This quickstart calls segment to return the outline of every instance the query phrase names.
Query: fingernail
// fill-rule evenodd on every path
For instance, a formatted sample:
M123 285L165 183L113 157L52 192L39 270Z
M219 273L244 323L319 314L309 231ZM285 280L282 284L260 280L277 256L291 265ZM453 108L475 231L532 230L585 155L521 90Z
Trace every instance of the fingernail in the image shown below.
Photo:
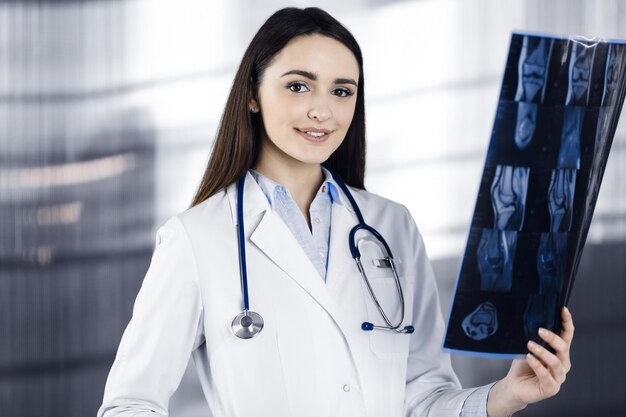
M539 335L543 336L547 336L548 335L548 331L546 329L542 328L540 328L538 332L539 334Z
M537 348L537 344L535 342L531 341L530 340L527 344L528 348L531 350L536 350Z

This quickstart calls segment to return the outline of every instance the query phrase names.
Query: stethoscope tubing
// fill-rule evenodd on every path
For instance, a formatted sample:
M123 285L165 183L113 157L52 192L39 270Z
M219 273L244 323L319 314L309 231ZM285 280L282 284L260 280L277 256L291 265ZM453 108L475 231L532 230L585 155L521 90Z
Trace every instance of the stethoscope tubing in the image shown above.
M381 326L366 322L362 323L362 330L369 331L375 329L390 330L399 333L413 333L414 327L410 325L400 329L404 320L405 302L401 284L397 272L390 247L382 236L377 230L365 223L364 219L359 207L347 186L335 173L331 172L332 177L342 190L349 201L358 219L358 224L352 228L349 234L349 248L352 256L355 261L359 271L365 282L369 293L384 321L387 326ZM400 322L395 326L389 319L375 294L361 262L361 255L356 242L356 233L360 230L364 230L372 234L384 246L387 255L386 259L389 263L393 273L401 306ZM257 313L249 310L249 300L247 274L247 266L245 248L245 232L243 210L244 188L247 171L238 182L237 195L237 207L239 259L242 292L243 296L243 311L234 318L232 325L232 330L239 337L244 339L254 337L260 332L264 325L262 317Z
M238 183L238 190L237 194L238 198L237 205L238 231L239 255L239 260L242 290L243 296L243 312L248 312L249 308L248 284L247 279L247 267L245 247L245 235L243 219L243 205L244 199L243 199L245 179L245 173Z
M357 217L358 224L352 228L349 234L349 246L352 256L356 263L360 273L364 280L369 293L378 310L387 326L378 326L368 322L362 323L362 329L368 331L375 328L382 329L391 330L402 333L411 333L415 330L413 326L407 326L401 330L399 330L404 320L405 306L405 301L401 284L397 272L391 249L382 235L377 230L365 223L365 221L359 207L347 186L340 177L333 172L331 172L332 177L342 190L350 202ZM401 302L401 309L400 322L396 325L392 324L390 320L384 311L374 292L366 273L360 260L361 256L360 252L356 243L356 233L360 230L365 230L372 234L384 246L394 277L399 298Z

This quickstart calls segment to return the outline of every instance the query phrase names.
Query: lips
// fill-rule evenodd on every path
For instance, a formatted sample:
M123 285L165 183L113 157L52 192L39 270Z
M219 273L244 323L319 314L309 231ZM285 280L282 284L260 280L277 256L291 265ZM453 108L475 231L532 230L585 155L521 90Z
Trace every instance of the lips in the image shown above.
M329 136L333 132L327 129L310 128L296 128L295 131L308 140L314 142L322 142L326 140Z

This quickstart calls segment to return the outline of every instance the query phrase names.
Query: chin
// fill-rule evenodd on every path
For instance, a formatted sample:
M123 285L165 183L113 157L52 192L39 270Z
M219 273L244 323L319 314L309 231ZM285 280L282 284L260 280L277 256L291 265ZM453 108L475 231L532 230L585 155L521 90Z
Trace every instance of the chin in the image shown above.
M328 154L305 157L300 159L298 159L302 162L308 164L315 164L319 165L323 163L329 159L332 154L333 153L328 153Z
M318 148L317 152L311 152L311 150L304 150L300 152L287 153L291 159L295 160L303 164L312 165L316 164L318 165L326 161L332 154L332 152L319 152L320 150Z

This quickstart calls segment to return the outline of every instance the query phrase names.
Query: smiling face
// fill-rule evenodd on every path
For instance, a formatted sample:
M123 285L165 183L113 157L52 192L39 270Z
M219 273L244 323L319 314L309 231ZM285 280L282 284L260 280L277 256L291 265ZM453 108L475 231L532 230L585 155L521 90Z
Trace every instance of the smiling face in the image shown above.
M357 85L359 78L359 66L355 57L347 47L338 41L325 36L314 34L294 38L275 56L263 73L257 93L258 101L252 101L251 106L260 110L263 123L263 128L258 164L280 164L286 167L319 167L341 144L350 126L354 114L357 97Z

